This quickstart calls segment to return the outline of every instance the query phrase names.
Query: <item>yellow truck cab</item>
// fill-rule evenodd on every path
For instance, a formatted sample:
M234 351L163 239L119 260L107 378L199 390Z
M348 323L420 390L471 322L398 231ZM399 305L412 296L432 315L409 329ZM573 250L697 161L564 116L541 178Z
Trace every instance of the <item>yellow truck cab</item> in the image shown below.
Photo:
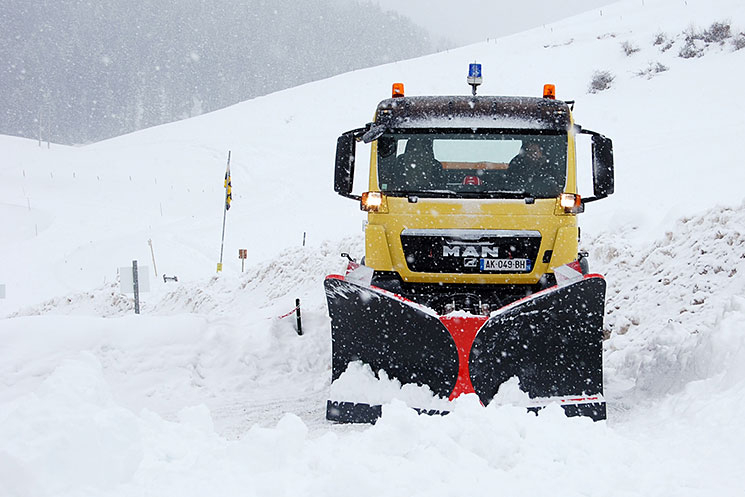
M379 103L373 121L365 127L344 133L338 140L335 179L336 193L360 201L361 208L367 212L364 265L373 269L372 284L443 312L460 309L484 313L555 284L554 268L582 259L578 254L579 230L576 217L587 203L613 194L613 160L611 140L595 132L582 129L572 121L571 103L554 99L552 87L548 84L543 97L475 96L439 96L404 96L402 86L394 85L394 97ZM592 134L594 197L582 199L577 189L576 133ZM356 141L371 142L368 190L360 196L352 194Z

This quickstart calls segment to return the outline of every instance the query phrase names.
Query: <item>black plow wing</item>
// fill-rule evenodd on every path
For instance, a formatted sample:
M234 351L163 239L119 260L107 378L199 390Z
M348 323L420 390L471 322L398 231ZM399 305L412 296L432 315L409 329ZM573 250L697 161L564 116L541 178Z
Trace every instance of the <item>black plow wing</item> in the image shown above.
M605 281L598 275L587 275L581 280L562 286L555 286L502 308L490 316L460 315L439 316L431 310L386 291L349 282L338 276L330 276L324 281L332 327L332 387L352 362L359 361L370 366L375 375L381 370L403 384L427 385L437 397L452 399L463 393L476 393L484 405L492 401L500 386L512 377L519 378L521 389L535 402L531 409L538 409L550 402L559 402L568 416L583 415L597 420L605 418L602 370L602 327L604 311ZM363 402L355 394L355 400L331 399L327 406L327 419L340 422L374 422L381 414L380 404Z

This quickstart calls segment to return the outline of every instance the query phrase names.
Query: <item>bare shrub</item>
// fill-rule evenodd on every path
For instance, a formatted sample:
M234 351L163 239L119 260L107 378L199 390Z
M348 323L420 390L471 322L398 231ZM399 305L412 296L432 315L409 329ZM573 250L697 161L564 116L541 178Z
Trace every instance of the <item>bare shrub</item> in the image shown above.
M629 56L641 50L636 46L629 41L625 41L621 43L621 45L622 49L625 54L625 55Z
M704 36L702 32L697 28L691 24L683 32L684 39L686 43L691 43L697 40L703 40Z
M694 58L703 56L705 47L705 44L698 39L686 39L684 46L680 50L678 55L682 58Z
M594 72L588 89L588 93L597 93L609 89L615 77L611 72L604 70L599 70Z
M713 22L702 34L702 39L707 43L723 43L724 41L732 36L731 27L729 21L724 21L720 22Z
M745 33L740 33L733 37L732 42L732 43L734 50L739 50L743 48L745 48Z
M668 39L660 48L661 52L663 52L663 53L669 50L674 44L674 40L670 39Z
M647 77L645 78L650 79L655 75L661 72L666 72L670 68L659 62L650 62L647 68L641 70L636 73L636 75L642 77Z
M660 32L655 35L653 42L653 46L658 46L661 52L665 52L671 48L674 43L674 39L668 37L668 35L663 32Z

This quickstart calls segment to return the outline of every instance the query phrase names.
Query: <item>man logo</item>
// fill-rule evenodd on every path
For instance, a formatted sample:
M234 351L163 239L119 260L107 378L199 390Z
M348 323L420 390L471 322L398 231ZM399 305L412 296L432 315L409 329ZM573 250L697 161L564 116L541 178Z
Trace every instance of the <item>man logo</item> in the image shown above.
M443 257L476 257L474 258L482 257L486 258L490 257L499 258L499 249L495 246L449 246L445 245L443 248Z
M466 258L468 259L464 259L464 267L470 268L473 267L477 267L478 265L478 259L472 258Z

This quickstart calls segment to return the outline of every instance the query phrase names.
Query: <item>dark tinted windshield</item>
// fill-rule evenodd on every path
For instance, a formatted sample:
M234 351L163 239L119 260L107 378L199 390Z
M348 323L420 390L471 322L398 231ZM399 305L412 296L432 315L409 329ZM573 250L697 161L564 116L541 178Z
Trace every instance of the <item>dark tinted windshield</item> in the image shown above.
M567 134L548 134L538 135L497 133L450 132L446 133L389 133L378 138L378 163L379 185L382 191L392 193L414 193L439 192L470 195L515 196L527 195L540 198L556 197L562 192L566 181Z

